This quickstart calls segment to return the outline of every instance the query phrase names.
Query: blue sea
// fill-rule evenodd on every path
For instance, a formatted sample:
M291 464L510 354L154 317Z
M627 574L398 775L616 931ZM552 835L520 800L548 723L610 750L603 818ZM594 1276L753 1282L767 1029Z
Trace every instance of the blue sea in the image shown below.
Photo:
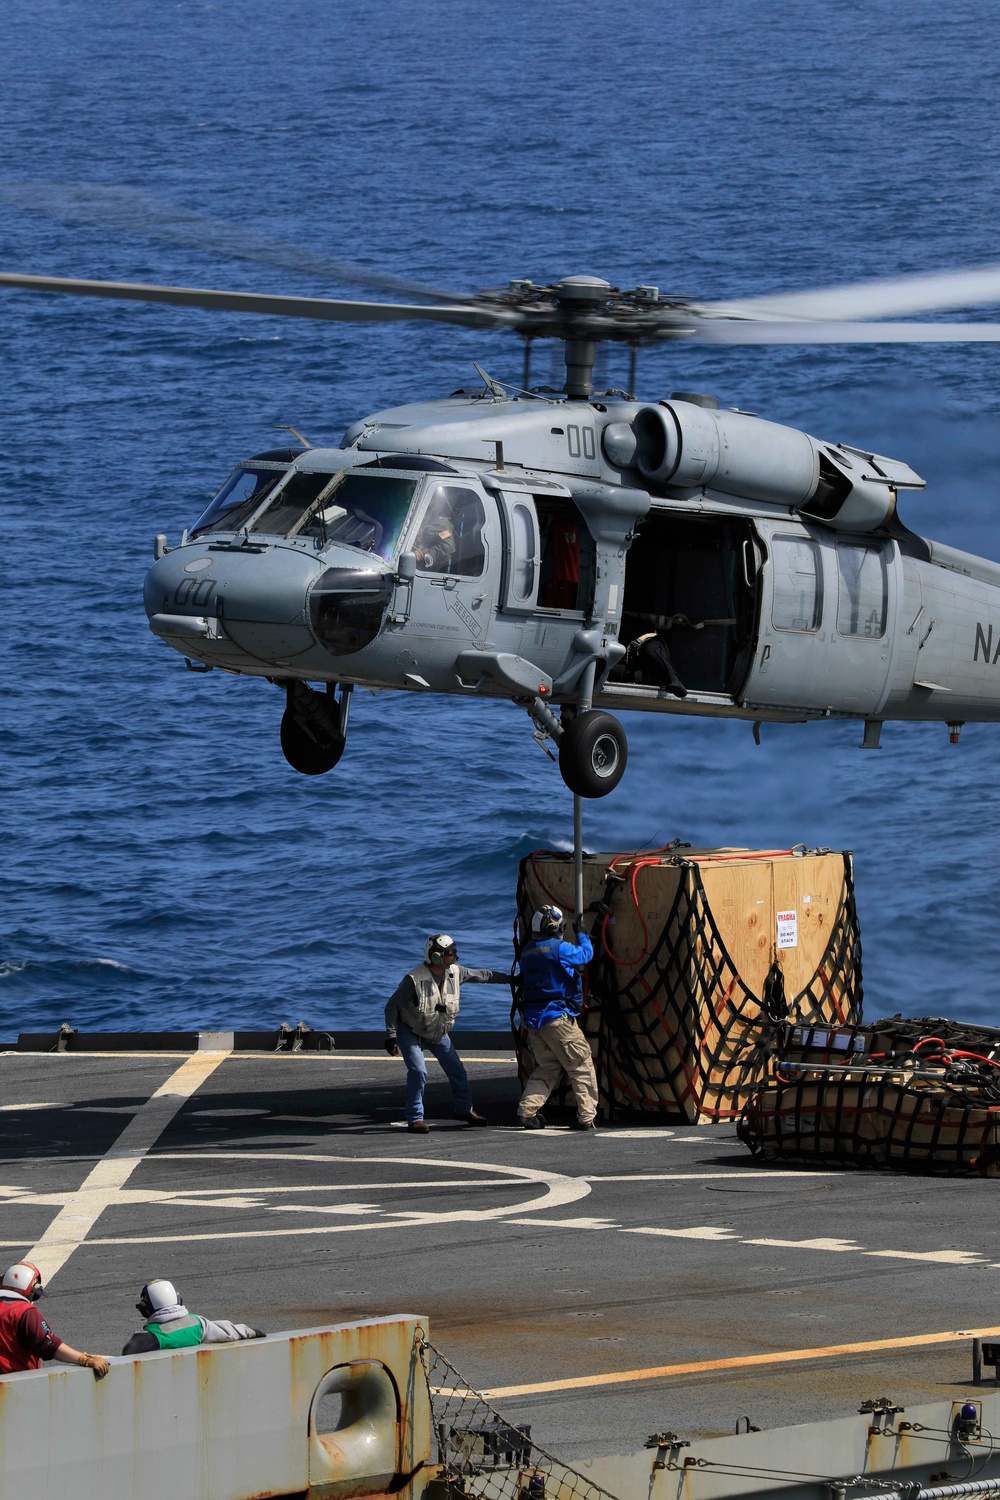
M0 559L3 673L0 700L0 1037L68 1022L82 1030L262 1026L303 1019L317 1027L378 1026L383 1001L434 929L455 933L466 963L508 965L518 859L536 846L570 847L572 800L513 705L356 693L347 752L333 775L307 781L286 767L277 744L282 695L264 682L192 673L146 629L140 590L157 531L176 541L238 459L282 441L280 423L329 444L359 415L473 382L472 360L517 383L522 352L514 337L426 326L350 327L0 292ZM454 0L157 1L7 0L0 57L0 183L118 184L232 223L234 247L267 239L457 291L584 272L709 299L1000 261L1000 13L994 0L632 0L485 6ZM765 726L759 749L745 725L629 715L630 769L617 792L585 810L585 843L594 850L665 844L828 845L855 850L868 1013L946 1014L998 1023L1000 727L968 725L953 747L943 726L886 726L880 753L859 753L860 725ZM1000 559L1000 348L973 346L659 351L639 356L639 394L655 401L678 387L910 462L929 482L901 511L914 530ZM0 269L305 294L355 295L335 279L163 241L114 224L59 221L0 200ZM465 1024L504 1026L507 1006L495 989L467 990ZM625 357L611 352L598 371L604 384L625 383ZM540 350L534 378L559 377L557 353Z

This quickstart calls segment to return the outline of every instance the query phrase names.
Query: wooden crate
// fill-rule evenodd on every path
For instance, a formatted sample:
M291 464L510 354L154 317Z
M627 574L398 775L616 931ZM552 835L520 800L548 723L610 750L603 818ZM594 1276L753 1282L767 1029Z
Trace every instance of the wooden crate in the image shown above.
M753 1089L768 1077L787 1023L853 1025L861 1019L861 953L854 902L851 855L842 853L673 848L653 854L588 855L584 867L584 905L600 911L594 929L595 959L587 974L588 1007L583 1026L595 1053L603 1115L629 1114L687 1123L738 1117ZM518 895L518 940L523 942L533 909L550 901L573 912L572 856L539 850L521 862ZM518 1037L522 1077L532 1066L525 1035Z

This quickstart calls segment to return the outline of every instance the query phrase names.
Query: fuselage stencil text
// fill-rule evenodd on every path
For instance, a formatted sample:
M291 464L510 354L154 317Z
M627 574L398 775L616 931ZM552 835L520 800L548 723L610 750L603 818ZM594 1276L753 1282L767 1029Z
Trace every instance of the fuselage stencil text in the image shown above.
M982 651L982 659L988 664L996 664L1000 658L1000 634L998 637L995 652L993 646L994 628L991 623L988 627L988 633L981 624L977 623L976 630L974 653L974 661L980 660L980 651Z

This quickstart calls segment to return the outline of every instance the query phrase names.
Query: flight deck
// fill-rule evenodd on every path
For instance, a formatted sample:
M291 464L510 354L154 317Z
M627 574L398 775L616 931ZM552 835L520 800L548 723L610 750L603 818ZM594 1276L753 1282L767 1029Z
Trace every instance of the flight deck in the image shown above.
M545 1131L523 1131L514 1124L518 1089L512 1051L466 1049L464 1054L487 1130L454 1122L446 1085L432 1062L427 1097L428 1135L410 1134L402 1123L404 1064L380 1052L0 1052L0 1255L38 1258L50 1282L43 1307L54 1328L74 1346L115 1355L141 1320L132 1305L148 1276L169 1275L191 1309L277 1331L409 1311L428 1315L433 1342L513 1422L530 1423L534 1439L568 1459L631 1451L665 1428L691 1438L732 1432L740 1418L764 1429L854 1413L864 1399L885 1394L901 1405L937 1400L972 1385L970 1331L998 1323L999 1248L994 1184L989 1180L757 1165L728 1124L685 1127L611 1125L586 1135L553 1121Z

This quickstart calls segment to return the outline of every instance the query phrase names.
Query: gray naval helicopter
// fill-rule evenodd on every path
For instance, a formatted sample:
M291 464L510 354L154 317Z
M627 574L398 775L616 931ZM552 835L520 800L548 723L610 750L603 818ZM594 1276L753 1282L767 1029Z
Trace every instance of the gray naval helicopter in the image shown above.
M998 340L1000 323L884 322L889 317L1000 301L1000 266L714 305L661 294L651 285L622 291L591 275L542 286L523 280L469 297L428 292L426 302L362 302L3 274L2 286L269 315L354 321L421 320L519 334L526 344L522 388L507 387L479 370L483 387L371 414L350 425L338 447L277 448L243 459L176 548L159 535L143 593L150 629L193 667L264 678L286 694L280 743L288 764L307 776L331 771L344 751L353 687L506 699L526 710L539 744L555 743L562 779L578 797L601 797L620 783L628 746L617 712L636 710L743 719L754 723L833 719L862 720L864 748L878 748L883 720L942 720L955 741L964 720L1000 720L1000 565L914 535L896 513L899 492L925 485L907 463L721 407L711 396L681 392L651 403L622 390L593 391L597 343L618 342L636 348L667 341L718 345ZM565 350L566 390L529 389L529 353L536 338L561 340Z

